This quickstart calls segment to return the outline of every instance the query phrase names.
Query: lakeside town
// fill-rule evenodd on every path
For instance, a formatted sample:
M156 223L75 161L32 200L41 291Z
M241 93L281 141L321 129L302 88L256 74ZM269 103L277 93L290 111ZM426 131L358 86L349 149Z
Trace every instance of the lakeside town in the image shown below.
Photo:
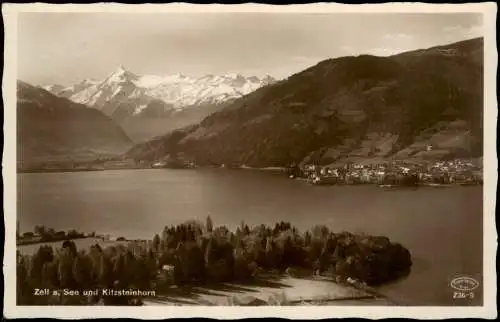
M454 184L465 185L479 185L483 183L482 162L475 160L454 159L456 160L428 162L412 162L400 160L375 164L362 164L352 163L339 167L320 166L316 165L292 166L286 171L291 179L301 179L313 184L376 184L383 187L428 185L433 186L442 186Z

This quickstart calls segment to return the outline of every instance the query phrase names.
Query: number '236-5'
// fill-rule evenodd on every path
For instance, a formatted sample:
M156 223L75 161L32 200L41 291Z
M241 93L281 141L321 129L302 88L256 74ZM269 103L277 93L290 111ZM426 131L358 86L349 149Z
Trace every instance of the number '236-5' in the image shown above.
M474 297L474 293L472 292L454 292L453 294L453 298L456 299L468 299L466 298L473 299Z

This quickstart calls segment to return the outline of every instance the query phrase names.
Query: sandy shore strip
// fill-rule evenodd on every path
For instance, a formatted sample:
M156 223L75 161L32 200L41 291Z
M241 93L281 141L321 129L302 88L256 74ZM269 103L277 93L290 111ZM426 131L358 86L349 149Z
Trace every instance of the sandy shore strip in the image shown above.
M392 305L391 301L381 296L347 285L338 284L329 279L322 277L301 278L285 277L273 280L258 281L254 284L245 285L237 284L223 284L207 287L179 288L172 288L153 298L144 299L144 305L209 305L225 306L244 305L248 306L269 305L350 305L354 304L377 305Z

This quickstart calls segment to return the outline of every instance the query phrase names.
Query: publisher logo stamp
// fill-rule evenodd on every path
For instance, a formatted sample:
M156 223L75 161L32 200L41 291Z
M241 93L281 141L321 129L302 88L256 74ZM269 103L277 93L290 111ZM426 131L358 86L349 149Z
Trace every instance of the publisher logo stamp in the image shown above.
M476 296L473 291L479 287L479 282L475 279L471 277L464 276L462 277L458 277L453 279L450 283L451 288L455 290L453 294L453 299L472 299Z

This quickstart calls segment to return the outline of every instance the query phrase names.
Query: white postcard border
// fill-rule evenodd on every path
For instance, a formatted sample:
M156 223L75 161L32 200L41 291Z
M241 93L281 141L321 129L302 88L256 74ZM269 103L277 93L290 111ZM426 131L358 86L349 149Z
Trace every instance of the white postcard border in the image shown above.
M437 319L466 317L487 318L492 319L497 316L496 299L496 265L497 233L495 223L495 214L497 171L496 142L497 101L496 92L496 73L498 61L496 41L496 18L497 6L494 2L459 4L388 3L355 5L319 3L315 4L278 6L257 4L225 5L197 5L180 3L168 4L148 4L134 5L111 3L87 4L46 4L42 3L22 4L1 4L5 27L4 72L2 90L4 98L4 141L3 164L5 237L4 256L4 316L11 318L50 317L71 319L105 317L115 318L120 317L143 319L201 317L228 319L260 317L277 317L295 319L317 319L338 317L379 318L392 318L396 317L426 319ZM143 14L165 12L191 13L222 12L323 13L333 12L338 13L402 13L407 12L430 13L473 12L482 13L484 18L484 75L485 79L484 94L484 183L483 262L484 272L483 276L484 302L482 307L410 307L330 306L264 307L255 308L247 307L207 307L199 306L191 307L161 306L125 307L93 306L91 310L87 307L53 306L16 306L16 280L15 276L16 248L14 233L16 225L16 128L17 16L19 12L107 12Z

